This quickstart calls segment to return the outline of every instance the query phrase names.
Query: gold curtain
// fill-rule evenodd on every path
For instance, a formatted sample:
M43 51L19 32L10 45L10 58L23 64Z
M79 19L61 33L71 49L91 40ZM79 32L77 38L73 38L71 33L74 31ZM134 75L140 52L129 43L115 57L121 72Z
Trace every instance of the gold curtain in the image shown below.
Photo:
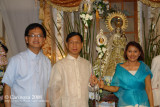
M146 5L156 8L156 7L160 7L160 0L139 0Z
M52 18L52 10L51 12L52 7L47 3L46 4L46 0L40 0L40 4L39 19L43 20L42 21L43 26L44 25L47 32L47 35L45 43L43 47L43 53L51 59L52 65L56 62L56 51L55 53L56 47L54 35L53 21Z
M74 11L78 11L79 6L82 0L47 0L47 4L48 3L58 10L67 11L71 12Z

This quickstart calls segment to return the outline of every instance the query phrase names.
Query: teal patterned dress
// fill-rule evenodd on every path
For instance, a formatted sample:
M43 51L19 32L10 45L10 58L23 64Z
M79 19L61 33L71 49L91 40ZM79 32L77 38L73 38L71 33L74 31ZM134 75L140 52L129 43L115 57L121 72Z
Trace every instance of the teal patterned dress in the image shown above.
M134 106L136 105L141 106L150 107L148 97L145 88L145 78L149 75L151 75L152 78L152 74L151 71L147 65L144 62L140 61L140 65L135 75L133 75L120 65L123 63L121 63L117 64L116 71L113 77L111 84L111 86L118 86L119 88L118 92L113 93L119 98L118 105L120 107L130 106Z

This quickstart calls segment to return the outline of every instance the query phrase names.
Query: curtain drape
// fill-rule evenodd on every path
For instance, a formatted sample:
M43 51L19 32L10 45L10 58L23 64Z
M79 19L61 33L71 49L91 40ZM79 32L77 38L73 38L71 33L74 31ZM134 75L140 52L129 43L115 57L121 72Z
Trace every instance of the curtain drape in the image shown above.
M77 11L82 0L48 0L48 3L54 7L52 8L56 8L57 10L70 11L70 12L73 11Z
M36 7L35 2L34 0L0 0L0 11L1 11L4 23L7 35L8 35L6 42L6 43L9 48L9 52L10 56L12 56L16 54L21 51L25 50L26 48L26 46L24 38L24 32L26 27L31 23L36 23L34 22L40 23L41 21L39 19L38 14L39 10L38 8L39 6Z
M140 0L141 2L149 6L154 7L160 7L160 0Z

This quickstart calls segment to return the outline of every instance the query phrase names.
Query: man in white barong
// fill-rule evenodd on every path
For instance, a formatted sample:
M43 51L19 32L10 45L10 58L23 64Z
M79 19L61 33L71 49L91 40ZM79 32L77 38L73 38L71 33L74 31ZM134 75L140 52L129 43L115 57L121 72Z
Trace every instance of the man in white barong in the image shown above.
M153 72L152 85L152 89L154 100L154 106L156 107L160 107L160 55L159 55L155 57L154 57L152 61L151 68L152 74Z
M81 34L76 32L69 33L66 39L66 45L68 49L68 55L63 59L59 61L53 66L50 78L49 87L49 99L51 107L88 107L88 87L90 76L93 77L95 76L91 76L91 66L90 62L83 58L79 56L81 50L83 46L83 38ZM92 85L96 84L96 80L95 83L92 80Z

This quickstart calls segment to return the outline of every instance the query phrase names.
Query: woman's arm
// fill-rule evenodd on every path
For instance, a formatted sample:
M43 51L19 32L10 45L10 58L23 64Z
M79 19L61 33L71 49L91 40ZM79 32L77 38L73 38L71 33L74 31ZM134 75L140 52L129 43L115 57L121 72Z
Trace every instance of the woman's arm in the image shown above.
M99 88L101 88L108 91L113 92L117 92L119 89L119 87L115 86L108 86L104 85L104 83L101 79L99 83Z
M147 93L150 105L150 107L154 107L153 96L152 91L151 80L151 76L149 74L145 79L145 89Z
M4 97L4 101L5 107L11 107L11 98L10 100L11 96L11 89L9 85L5 84L4 87L4 94L3 92Z

